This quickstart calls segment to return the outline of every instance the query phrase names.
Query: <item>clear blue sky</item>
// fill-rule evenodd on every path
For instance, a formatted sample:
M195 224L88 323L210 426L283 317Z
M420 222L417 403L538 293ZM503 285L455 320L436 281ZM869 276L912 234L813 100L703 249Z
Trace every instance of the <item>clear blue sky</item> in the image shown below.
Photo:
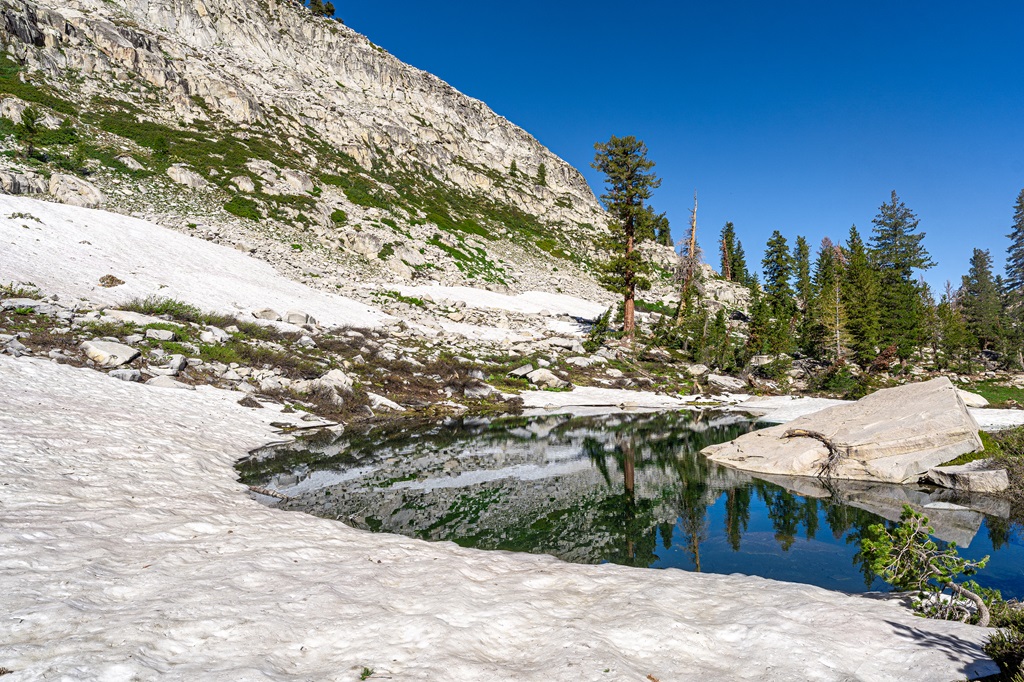
M777 228L792 242L798 234L806 236L815 250L823 235L844 240L852 223L867 236L878 209L893 188L920 218L927 248L938 265L925 275L937 290L949 279L957 286L973 247L990 249L1001 272L1016 196L1024 186L1024 3L1017 0L960 2L906 0L852 3L797 1L632 2L523 0L517 3L396 1L335 3L344 21L409 64L430 71L522 127L585 174L598 195L602 180L590 167L595 142L632 134L646 141L663 184L651 203L670 217L677 240L687 225L693 190L700 192L699 237L708 261L717 266L716 236L727 219L733 221L751 264L758 271L767 237Z

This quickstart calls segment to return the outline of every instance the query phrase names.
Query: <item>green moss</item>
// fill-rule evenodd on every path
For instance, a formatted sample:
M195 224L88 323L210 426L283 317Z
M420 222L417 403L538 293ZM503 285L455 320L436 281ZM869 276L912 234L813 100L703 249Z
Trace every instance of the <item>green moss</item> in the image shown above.
M389 242L384 245L380 250L377 255L378 259L385 261L393 255L394 255L394 244Z

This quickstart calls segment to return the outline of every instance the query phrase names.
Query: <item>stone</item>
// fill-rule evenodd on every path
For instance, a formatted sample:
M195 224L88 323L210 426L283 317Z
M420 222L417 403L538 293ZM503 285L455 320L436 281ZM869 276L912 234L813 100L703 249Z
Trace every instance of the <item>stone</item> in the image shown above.
M159 388L164 388L188 390L195 390L194 386L178 381L168 376L155 376L145 382L145 385L152 386Z
M142 379L142 374L140 370L134 369L116 369L108 372L108 375L118 380L130 382L140 382Z
M99 340L83 341L80 347L89 359L93 361L99 368L115 368L128 363L140 356L140 351L121 343Z
M746 383L742 380L737 378L714 374L707 375L707 381L710 387L723 391L735 393L744 391L746 388Z
M957 389L958 394L965 405L969 408L981 408L989 406L990 403L987 399L980 395L959 389Z
M370 402L371 407L377 409L384 409L392 411L404 412L405 408L393 401L383 396L373 393L367 392L367 396Z
M161 341L173 341L176 337L175 333L169 330L159 329L147 329L145 332L145 338Z
M251 193L255 192L256 188L255 184L250 177L242 175L231 178L231 183L240 191L247 193Z
M255 318L273 321L281 321L282 317L279 313L269 308L266 308L255 311L252 313Z
M573 356L575 357L570 357L565 360L566 363L572 365L582 368L586 368L594 364L592 359L590 358L579 356Z
M622 371L616 368L609 368L605 370L605 374L610 377L615 378L622 378L624 375Z
M180 164L175 164L168 167L166 172L167 176L176 183L194 189L201 189L207 187L208 183L203 177L194 171Z
M43 194L47 192L49 187L46 179L33 173L15 173L14 172L0 172L0 189L5 193L14 195L25 194Z
M125 154L115 157L116 160L131 170L143 170L144 166L132 156Z
M341 370L337 369L333 369L322 376L312 381L313 387L322 387L348 393L352 393L353 379Z
M509 372L508 376L516 378L525 378L529 374L535 370L532 364L525 364Z
M188 365L188 361L182 354L173 354L168 357L168 359L165 366L175 371L183 371Z
M466 398L473 399L485 399L499 392L498 390L488 384L482 383L483 382L471 385L464 388L463 393Z
M314 188L314 184L312 180L307 174L300 171L289 169L284 169L281 173L283 180L292 190L303 193L308 193L312 192Z
M1007 490L1009 486L1008 471L995 465L993 461L984 459L957 466L942 466L929 469L924 476L924 481L946 488L975 493L998 493Z
M560 378L548 369L542 368L533 371L526 375L526 378L533 384L542 388L567 388L571 386L571 383Z
M698 378L709 374L710 370L706 365L700 364L694 364L687 367L686 370L689 375L693 377Z
M49 193L60 202L70 205L88 208L95 208L104 204L106 199L102 192L92 184L80 178L71 175L55 173L51 176L49 186Z
M304 312L300 311L288 311L283 318L285 322L299 326L306 325L314 325L317 323L316 319Z
M801 476L817 476L827 470L832 478L904 483L915 482L928 471L963 454L982 449L977 425L948 379L941 377L929 381L880 390L854 403L836 405L798 418L789 423L749 433L730 442L705 448L702 452L715 462L746 471ZM817 439L800 433L816 433L827 439L840 454L830 462L828 446Z

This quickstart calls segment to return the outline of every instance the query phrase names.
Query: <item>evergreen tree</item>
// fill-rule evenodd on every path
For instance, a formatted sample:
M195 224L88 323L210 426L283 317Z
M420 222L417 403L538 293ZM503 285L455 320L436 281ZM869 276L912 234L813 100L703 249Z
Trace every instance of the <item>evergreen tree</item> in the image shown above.
M663 246L673 246L670 224L666 214L662 213L655 216L653 228L656 242Z
M879 340L878 278L876 273L871 266L868 253L856 226L851 226L844 253L846 264L844 273L842 294L847 315L847 327L850 337L851 348L857 361L864 365L874 359Z
M1006 288L1009 292L1014 293L1017 300L1021 299L1020 293L1024 287L1024 189L1022 189L1017 198L1014 208L1014 217L1011 233L1007 236L1011 242L1007 250L1008 255L1006 266Z
M812 284L811 277L810 250L806 239L798 235L792 254L794 269L794 284L798 314L797 318L796 335L799 346L804 352L808 352L810 337Z
M982 350L992 349L998 345L1002 335L1001 324L1001 315L1002 303L1000 293L993 278L991 257L988 251L975 248L972 255L968 274L963 276L960 297L960 303L964 319L969 331L977 340Z
M923 312L919 289L913 277L913 270L926 270L934 265L922 243L925 233L916 233L920 221L892 190L890 203L882 205L873 221L874 226L871 241L871 256L880 278L879 300L881 345L895 345L898 357L905 361L913 351L920 336Z
M737 281L732 269L736 250L736 242L734 226L732 222L726 222L720 233L719 243L720 245L720 262L721 266L720 273L722 277L729 281Z
M661 183L652 170L655 164L647 158L647 146L633 136L620 137L612 136L608 142L595 144L596 155L592 166L605 175L607 192L600 197L610 217L609 232L605 245L610 254L610 260L603 268L602 283L613 291L623 296L624 320L623 331L632 338L635 328L635 297L637 289L646 290L651 286L647 276L651 270L650 264L644 262L636 248L641 241L653 238L655 216L646 202Z
M535 184L539 186L547 186L547 176L546 165L542 162L538 167Z
M746 264L745 255L741 242L737 239L736 244L735 251L732 258L731 269L733 278L732 281L749 286L754 285L754 279L751 275Z
M31 158L35 153L35 148L42 126L42 114L32 106L28 106L21 112L21 121L16 128L16 136L19 141L26 145L25 158Z
M509 173L510 177L514 178L518 177L518 167L517 163L514 158L511 162L509 169Z
M939 347L942 353L940 367L960 370L965 359L969 361L970 351L975 345L975 341L971 335L957 305L956 296L947 282L946 291L936 309L936 314L939 330Z
M809 352L816 357L830 357L837 360L843 357L850 341L847 329L846 303L843 296L844 266L844 254L829 238L825 237L822 241L814 266L811 301L809 312L808 339Z
M765 278L764 289L766 301L773 314L778 313L791 315L794 307L794 293L790 283L794 268L794 263L785 238L777 229L772 234L767 243L766 251L762 263Z
M919 330L918 345L919 356L922 361L926 360L925 348L931 348L933 358L937 358L940 333L940 325L937 313L937 306L931 288L922 276L918 283L918 289L920 293L922 316L922 323Z
M777 229L770 237L762 264L765 278L764 293L765 304L773 319L769 332L766 352L774 354L791 351L794 345L792 337L792 324L796 309L793 290L790 283L794 268L794 263L785 238Z

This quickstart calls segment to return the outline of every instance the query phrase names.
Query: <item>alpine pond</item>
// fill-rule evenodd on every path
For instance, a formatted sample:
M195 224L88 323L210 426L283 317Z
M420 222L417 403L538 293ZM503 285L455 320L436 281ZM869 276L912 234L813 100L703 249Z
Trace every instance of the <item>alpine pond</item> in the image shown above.
M753 476L709 462L699 451L757 428L757 424L741 414L706 411L452 419L438 423L392 423L352 428L341 434L323 431L288 445L259 450L238 465L244 482L278 492L289 499L274 504L368 529L486 549L547 553L568 561L756 575L853 592L887 587L867 574L859 558L859 541L874 523L897 520L904 503L924 511L931 519L938 540L957 543L963 556L993 555L988 568L978 577L980 584L1001 590L1006 598L1024 596L1024 540L1001 500L926 487L843 481L824 483L810 478Z

